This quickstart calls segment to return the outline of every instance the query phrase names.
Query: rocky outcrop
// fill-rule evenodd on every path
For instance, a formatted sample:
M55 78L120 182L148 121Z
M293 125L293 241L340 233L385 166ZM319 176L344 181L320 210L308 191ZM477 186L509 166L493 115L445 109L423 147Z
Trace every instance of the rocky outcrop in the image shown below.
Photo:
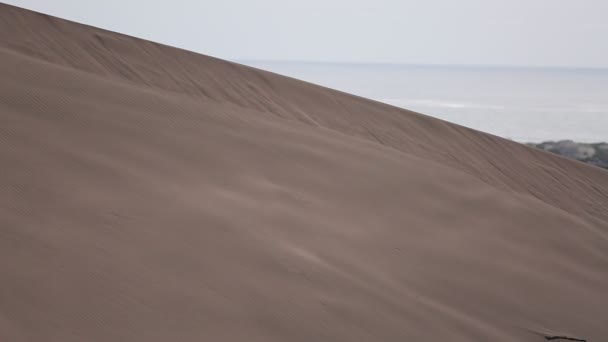
M578 143L570 140L556 141L551 141L539 143L528 143L527 145L563 156L569 158L592 164L603 168L608 169L608 143Z

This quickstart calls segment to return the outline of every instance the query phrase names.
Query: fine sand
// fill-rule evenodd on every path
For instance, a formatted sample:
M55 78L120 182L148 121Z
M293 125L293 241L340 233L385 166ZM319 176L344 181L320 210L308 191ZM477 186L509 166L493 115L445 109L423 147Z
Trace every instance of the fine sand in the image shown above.
M603 341L608 338L608 175L606 171L419 114L248 67L0 4L0 341L90 342L103 341L278 341L544 341L547 336Z

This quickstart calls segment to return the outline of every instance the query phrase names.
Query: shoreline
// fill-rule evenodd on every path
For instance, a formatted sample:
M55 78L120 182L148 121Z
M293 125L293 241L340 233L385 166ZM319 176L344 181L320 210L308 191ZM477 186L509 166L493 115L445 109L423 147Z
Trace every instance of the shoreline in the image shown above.
M600 167L601 168L608 169L608 143L604 142L594 143L587 143L577 142L570 140L560 140L558 141L546 141L538 143L524 143L525 145L553 153L567 158L572 159Z

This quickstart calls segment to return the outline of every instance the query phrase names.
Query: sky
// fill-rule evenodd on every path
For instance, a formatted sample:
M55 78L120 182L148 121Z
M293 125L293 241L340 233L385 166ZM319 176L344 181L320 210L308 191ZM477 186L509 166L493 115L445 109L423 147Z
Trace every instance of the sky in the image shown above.
M560 67L608 68L608 0L312 0L302 1L280 0L77 0L4 0L7 3L68 19L226 59L238 61L260 60L365 63L529 66Z

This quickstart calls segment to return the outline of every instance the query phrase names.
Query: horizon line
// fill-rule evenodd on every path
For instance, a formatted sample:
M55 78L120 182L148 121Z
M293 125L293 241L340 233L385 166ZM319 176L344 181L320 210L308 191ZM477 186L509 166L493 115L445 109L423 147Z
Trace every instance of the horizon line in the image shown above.
M333 61L311 60L283 59L269 59L247 58L226 58L229 60L240 64L253 63L302 64L331 65L366 66L401 67L419 67L450 68L500 69L534 69L583 71L608 71L608 67L578 66L544 65L518 65L496 64L467 64L435 63L410 63L388 62L368 62L346 61Z

